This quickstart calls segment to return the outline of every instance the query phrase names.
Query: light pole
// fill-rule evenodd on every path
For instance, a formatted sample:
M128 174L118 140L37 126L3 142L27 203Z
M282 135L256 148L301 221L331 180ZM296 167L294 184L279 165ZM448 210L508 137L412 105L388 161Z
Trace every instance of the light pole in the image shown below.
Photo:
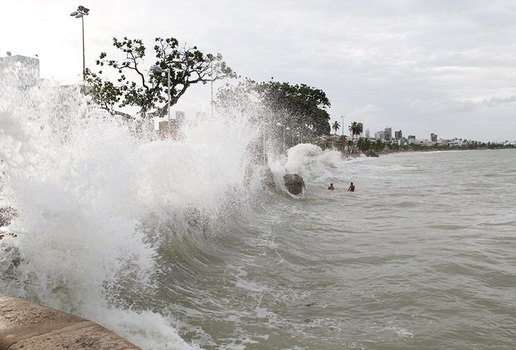
M168 130L169 136L170 138L171 132L171 101L170 80L170 68L166 69L164 69L157 65L155 65L150 67L150 71L156 74L161 74L165 72L166 70L167 74L167 78L168 98Z
M342 120L341 136L342 148L342 153L343 151L344 153L346 145L345 147L344 128L345 130L344 120L345 116L343 115L341 116Z
M84 16L88 15L89 13L89 9L84 7L85 6L80 5L77 10L71 13L70 16L72 16L76 18L81 18L82 24L82 39L83 59L83 68L82 72L83 78L83 82L85 79L85 49L84 28Z

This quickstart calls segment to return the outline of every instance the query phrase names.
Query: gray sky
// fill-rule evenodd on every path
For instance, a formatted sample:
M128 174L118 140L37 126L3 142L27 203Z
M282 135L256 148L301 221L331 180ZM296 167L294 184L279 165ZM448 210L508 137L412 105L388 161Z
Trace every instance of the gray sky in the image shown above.
M191 46L196 45L204 52L220 52L228 64L240 75L259 81L275 80L280 82L303 83L324 90L333 105L329 112L333 120L344 121L346 128L353 121L362 122L371 133L389 127L420 138L428 138L431 131L443 138L457 137L488 141L516 140L516 0L210 0L87 0L77 3L67 0L3 0L0 15L0 57L7 52L31 56L39 54L42 77L65 83L79 82L82 66L81 21L68 15L80 5L90 8L90 15L85 18L86 65L91 67L101 51L113 52L112 37L142 38L147 45L152 46L154 37L173 37ZM208 110L210 95L209 86L191 89L176 108L184 111Z

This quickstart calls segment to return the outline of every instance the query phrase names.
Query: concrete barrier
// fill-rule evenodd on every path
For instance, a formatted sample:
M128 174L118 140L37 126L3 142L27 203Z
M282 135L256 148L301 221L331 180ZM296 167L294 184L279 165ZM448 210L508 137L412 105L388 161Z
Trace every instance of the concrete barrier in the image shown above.
M78 349L98 349L102 350L141 349L96 323L83 319L79 317L35 304L22 299L0 294L0 350L15 350Z

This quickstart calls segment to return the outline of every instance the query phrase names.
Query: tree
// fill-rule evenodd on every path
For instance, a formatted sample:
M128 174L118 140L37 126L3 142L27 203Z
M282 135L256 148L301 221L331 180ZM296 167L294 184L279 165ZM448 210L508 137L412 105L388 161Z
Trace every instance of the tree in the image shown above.
M385 146L384 142L382 140L378 139L377 139L375 143L373 145L374 150L379 152L384 150Z
M400 145L397 143L390 143L389 148L389 150L395 152L399 152L400 150Z
M291 129L300 129L305 133L315 136L328 135L330 132L329 119L329 115L325 108L331 106L330 102L323 91L309 86L305 84L300 84L292 85L288 83L271 82L264 82L256 85L255 89L262 96L262 101L269 110L273 112L282 124L290 126Z
M360 137L357 143L358 149L363 152L367 152L368 151L372 148L372 144L370 140L369 142L369 139L362 137Z
M330 134L329 115L325 108L330 107L330 102L323 91L303 84L292 85L286 82L282 83L270 81L258 83L248 79L235 86L229 86L219 90L217 103L219 107L227 109L240 109L239 112L258 108L263 110L261 117L267 123L271 124L280 123L287 126L292 130L312 137Z
M170 86L168 86L168 78L166 73L162 74L155 72L148 73L143 64L147 49L141 40L125 38L121 41L113 37L113 46L124 53L125 57L119 61L107 58L107 53L102 52L95 64L102 69L95 73L86 68L85 75L88 86L88 92L99 106L113 114L129 116L120 110L128 106L135 106L139 108L138 113L143 116L162 116L167 113L168 101L168 92L170 91L170 105L176 104L190 86L199 83L205 83L228 77L235 77L234 73L222 59L222 55L204 54L195 47L189 48L179 48L179 42L174 38L156 38L153 50L156 59L153 63L164 71L170 71ZM104 66L111 67L117 77L114 82L104 77L104 71L102 70Z
M332 125L332 129L333 129L335 133L335 135L340 128L340 125L338 121L335 121Z
M363 124L358 122L353 122L349 127L349 131L350 131L354 139L355 136L358 135L362 134L363 130Z
M344 152L347 144L346 137L347 136L341 135L339 138L338 144L341 151L342 152Z

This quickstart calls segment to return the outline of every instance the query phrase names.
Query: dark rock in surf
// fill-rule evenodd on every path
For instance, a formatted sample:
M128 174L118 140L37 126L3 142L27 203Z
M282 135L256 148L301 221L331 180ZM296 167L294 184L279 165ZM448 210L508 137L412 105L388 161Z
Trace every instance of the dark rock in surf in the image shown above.
M379 157L379 155L371 151L369 151L365 153L367 157Z
M302 193L304 188L305 188L305 184L303 178L297 174L286 174L283 178L287 189L290 193L294 195L298 195Z

